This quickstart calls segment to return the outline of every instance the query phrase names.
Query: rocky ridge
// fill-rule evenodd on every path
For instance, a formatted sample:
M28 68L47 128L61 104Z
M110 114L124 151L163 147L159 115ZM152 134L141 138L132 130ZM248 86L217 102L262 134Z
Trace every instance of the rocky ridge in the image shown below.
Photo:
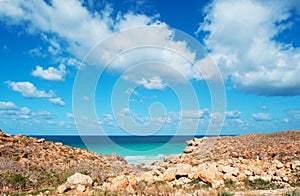
M163 161L159 161L144 165L128 165L124 159L115 155L101 155L80 149L63 146L59 143L52 143L37 139L19 135L13 136L4 134L0 135L0 174L13 173L2 165L10 159L15 168L20 168L12 172L27 176L30 181L25 186L32 188L32 175L51 169L59 173L65 171L65 177L55 184L55 193L73 194L82 193L86 194L107 193L141 195L168 195L172 194L183 195L217 195L224 191L233 192L237 195L257 194L264 195L284 195L288 192L299 191L300 183L300 131L287 131L278 133L264 134L251 134L239 136L196 138L187 142L187 146L183 154L166 156ZM26 167L35 172L26 173ZM34 166L44 168L37 171ZM260 189L271 189L265 192ZM14 188L7 185L8 190Z

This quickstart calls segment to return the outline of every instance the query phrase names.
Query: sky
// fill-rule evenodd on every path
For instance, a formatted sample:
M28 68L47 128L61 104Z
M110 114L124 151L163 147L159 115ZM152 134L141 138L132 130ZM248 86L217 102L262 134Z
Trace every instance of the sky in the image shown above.
M185 1L133 0L96 1L72 0L65 1L55 0L0 0L0 129L12 134L20 133L26 135L87 135L91 134L110 135L189 135L201 134L214 135L260 133L300 129L300 3L296 0L285 1L275 0L264 1L254 0L214 0L210 1L198 0Z

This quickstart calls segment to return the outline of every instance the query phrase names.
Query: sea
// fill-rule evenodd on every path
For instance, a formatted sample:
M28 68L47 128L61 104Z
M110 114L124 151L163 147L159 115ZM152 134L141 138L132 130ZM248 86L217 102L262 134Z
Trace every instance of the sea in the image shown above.
M178 154L182 153L186 146L186 141L191 139L195 137L200 138L204 137L203 135L191 136L171 136L167 135L155 136L70 136L64 135L62 136L38 135L33 136L39 138L44 138L48 141L56 142L60 142L64 144L69 146L74 147L85 149L98 153L103 154L110 154L114 153L125 158L126 161L131 164L148 163L163 159L167 155L174 154Z

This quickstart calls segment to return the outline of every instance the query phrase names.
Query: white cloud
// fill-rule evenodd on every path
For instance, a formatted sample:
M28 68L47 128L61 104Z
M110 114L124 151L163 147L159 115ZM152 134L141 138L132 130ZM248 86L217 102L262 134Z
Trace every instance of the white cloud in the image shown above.
M236 119L240 117L241 113L241 112L237 110L232 110L234 111L226 111L225 114L226 118L229 119Z
M33 112L27 107L18 107L12 102L0 102L0 118L4 118L14 120L20 119L25 120L27 119L31 121L39 121L39 119L51 119L52 117L50 112L46 111Z
M137 96L139 95L138 92L131 88L127 88L129 89L126 89L125 93L131 95L131 94Z
M144 78L140 80L136 81L137 84L142 85L146 88L149 89L154 89L161 90L165 88L166 87L166 83L165 85L162 80L158 77L153 77L148 80Z
M300 120L300 109L294 109L290 110L287 110L286 113L292 120Z
M0 102L0 110L12 110L17 109L17 106L12 102Z
M45 57L45 53L44 55L42 47L36 47L38 48L33 48L28 51L28 54L31 56L35 57L36 56L41 57Z
M30 98L50 98L54 96L54 92L52 91L48 92L48 93L42 90L38 90L32 83L28 82L15 82L7 81L4 83L11 87L13 91L19 92L21 93L23 97Z
M64 103L60 97L56 97L58 98L50 98L49 101L55 105L61 106L65 106L66 105L65 102Z
M207 110L184 110L181 112L182 118L183 119L198 119L202 118L209 113L208 112ZM179 114L180 116L180 113Z
M40 111L36 112L33 112L32 115L37 118L49 120L50 119L52 119L52 116L50 112L48 111Z
M272 120L272 118L270 114L264 113L255 113L257 114L253 114L252 116L254 120L259 121L268 121Z
M59 55L61 51L69 53L77 59L82 59L90 50L94 46L98 43L104 40L114 33L130 28L137 27L155 26L160 28L154 30L150 28L140 29L130 33L126 32L119 36L116 36L114 41L112 41L103 47L103 51L99 50L100 55L96 55L96 62L101 64L100 65L128 48L134 48L141 46L162 46L160 47L145 47L130 51L119 58L110 65L111 68L120 71L124 70L141 61L156 60L167 65L153 68L149 65L147 71L142 72L137 81L149 89L163 89L165 85L165 81L171 80L174 82L184 82L189 79L207 79L215 78L214 71L210 66L205 66L208 61L203 61L199 62L203 76L193 64L198 61L195 52L190 49L186 42L175 40L174 31L169 28L168 25L157 20L157 16L150 17L142 14L137 14L130 12L123 15L119 14L115 19L110 16L111 8L106 8L100 12L94 13L89 12L82 4L79 0L67 1L53 0L50 5L41 0L29 0L27 1L8 1L0 11L0 19L10 25L25 25L29 33L40 33L45 41L49 43L48 51L54 55ZM59 71L54 68L44 70L40 67L35 70L35 75L44 79L62 81L65 74L64 69L57 73L51 76L45 72Z
M111 29L113 22L109 16L111 9L106 9L99 13L89 13L87 9L82 5L81 1L74 0L68 1L53 0L50 5L41 0L30 0L28 1L8 1L2 5L2 9L0 11L0 19L5 21L5 23L12 25L17 25L26 23L28 32L33 33L46 32L51 38L47 39L50 44L48 49L50 53L57 54L61 51L60 46L56 43L55 36L50 36L50 34L57 35L65 40L67 44L67 50L76 56L83 57L93 45L102 40L107 36L112 33Z
M67 112L66 115L67 118L73 119L74 118L74 114L69 112Z
M287 44L279 41L276 37L285 30L292 28L296 25L293 20L289 20L296 5L288 1L267 1L245 0L242 1L228 0L223 1L219 0L215 0L206 8L205 12L206 16L204 22L200 24L198 32L207 32L205 39L205 44L211 52L214 59L220 68L226 79L230 77L235 87L243 90L247 92L262 95L300 95L300 78L298 77L300 73L300 48L295 47L291 44Z
M64 81L64 78L66 74L66 69L65 65L61 64L58 68L50 67L48 69L44 69L40 66L36 66L36 69L31 73L33 76L41 78L46 80L55 81Z

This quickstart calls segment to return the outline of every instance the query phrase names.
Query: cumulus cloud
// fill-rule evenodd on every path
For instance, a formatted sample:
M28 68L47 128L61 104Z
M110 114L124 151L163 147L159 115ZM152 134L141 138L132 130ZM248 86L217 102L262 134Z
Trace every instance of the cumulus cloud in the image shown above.
M235 87L250 93L269 96L278 95L300 95L300 78L298 77L300 73L300 55L299 57L300 48L287 43L280 42L276 37L282 32L294 27L295 23L291 18L296 4L288 1L267 1L245 0L241 1L227 0L223 1L219 0L214 0L205 10L205 18L204 22L200 24L198 32L206 32L205 43L222 72L226 78L232 81Z
M74 118L74 114L69 112L67 112L66 115L67 118L72 119Z
M27 119L32 120L36 120L40 119L41 120L45 119L47 120L52 118L51 113L47 111L41 111L35 112L31 111L31 109L27 107L18 107L15 103L11 102L0 102L0 118L4 118L14 120L20 119L25 120Z
M115 19L110 16L112 9L108 8L104 9L100 12L91 12L84 7L81 1L77 0L66 1L54 0L49 4L41 0L30 0L26 1L8 1L0 11L0 19L9 25L24 25L30 34L42 34L42 39L49 43L48 51L53 55L59 55L62 51L67 52L77 59L82 59L93 46L107 38L114 33L131 28L140 27L155 26L161 28L154 30L149 28L137 30L133 33L124 33L103 47L103 51L99 51L96 55L96 62L103 66L109 60L128 48L135 48L142 45L154 46L156 45L162 47L145 47L130 51L122 55L109 66L116 70L121 71L141 61L153 60L157 60L169 66L159 66L160 72L153 68L143 72L137 80L133 80L140 83L145 87L149 89L163 89L165 85L164 81L171 80L174 82L183 82L176 76L180 75L187 79L209 79L216 78L214 74L216 70L212 69L210 61L197 59L196 53L192 51L185 41L175 39L175 32L166 24L159 21L156 15L150 17L145 15L129 12L123 15L119 14ZM38 66L32 74L43 79L61 81L65 75L65 68L58 69L51 67L45 70ZM159 75L159 79L153 77ZM200 66L194 66L195 63Z
M150 89L154 89L161 90L165 88L165 85L162 80L158 77L153 77L148 80L144 78L142 80L138 80L137 83L138 84L143 85L145 88Z
M12 102L0 102L0 110L12 110L17 109L17 106Z
M65 102L64 103L60 97L56 97L58 98L50 98L49 101L55 105L61 106L65 106L66 105Z
M253 114L252 116L254 120L259 121L268 121L272 120L272 118L270 114L264 113L255 113L257 114Z
M202 118L209 113L208 112L207 110L184 110L181 112L182 118L183 119L198 119Z
M240 117L241 113L241 112L237 110L232 110L234 111L226 111L225 113L225 117L228 119L236 119Z
M66 74L66 69L65 65L61 64L58 68L50 67L48 69L44 69L40 66L36 66L36 69L33 71L32 71L31 75L47 80L54 81L64 81L64 78Z
M30 98L50 98L54 96L54 91L46 92L43 90L38 90L32 83L28 82L16 82L6 81L5 83L15 91L21 93L23 97Z

